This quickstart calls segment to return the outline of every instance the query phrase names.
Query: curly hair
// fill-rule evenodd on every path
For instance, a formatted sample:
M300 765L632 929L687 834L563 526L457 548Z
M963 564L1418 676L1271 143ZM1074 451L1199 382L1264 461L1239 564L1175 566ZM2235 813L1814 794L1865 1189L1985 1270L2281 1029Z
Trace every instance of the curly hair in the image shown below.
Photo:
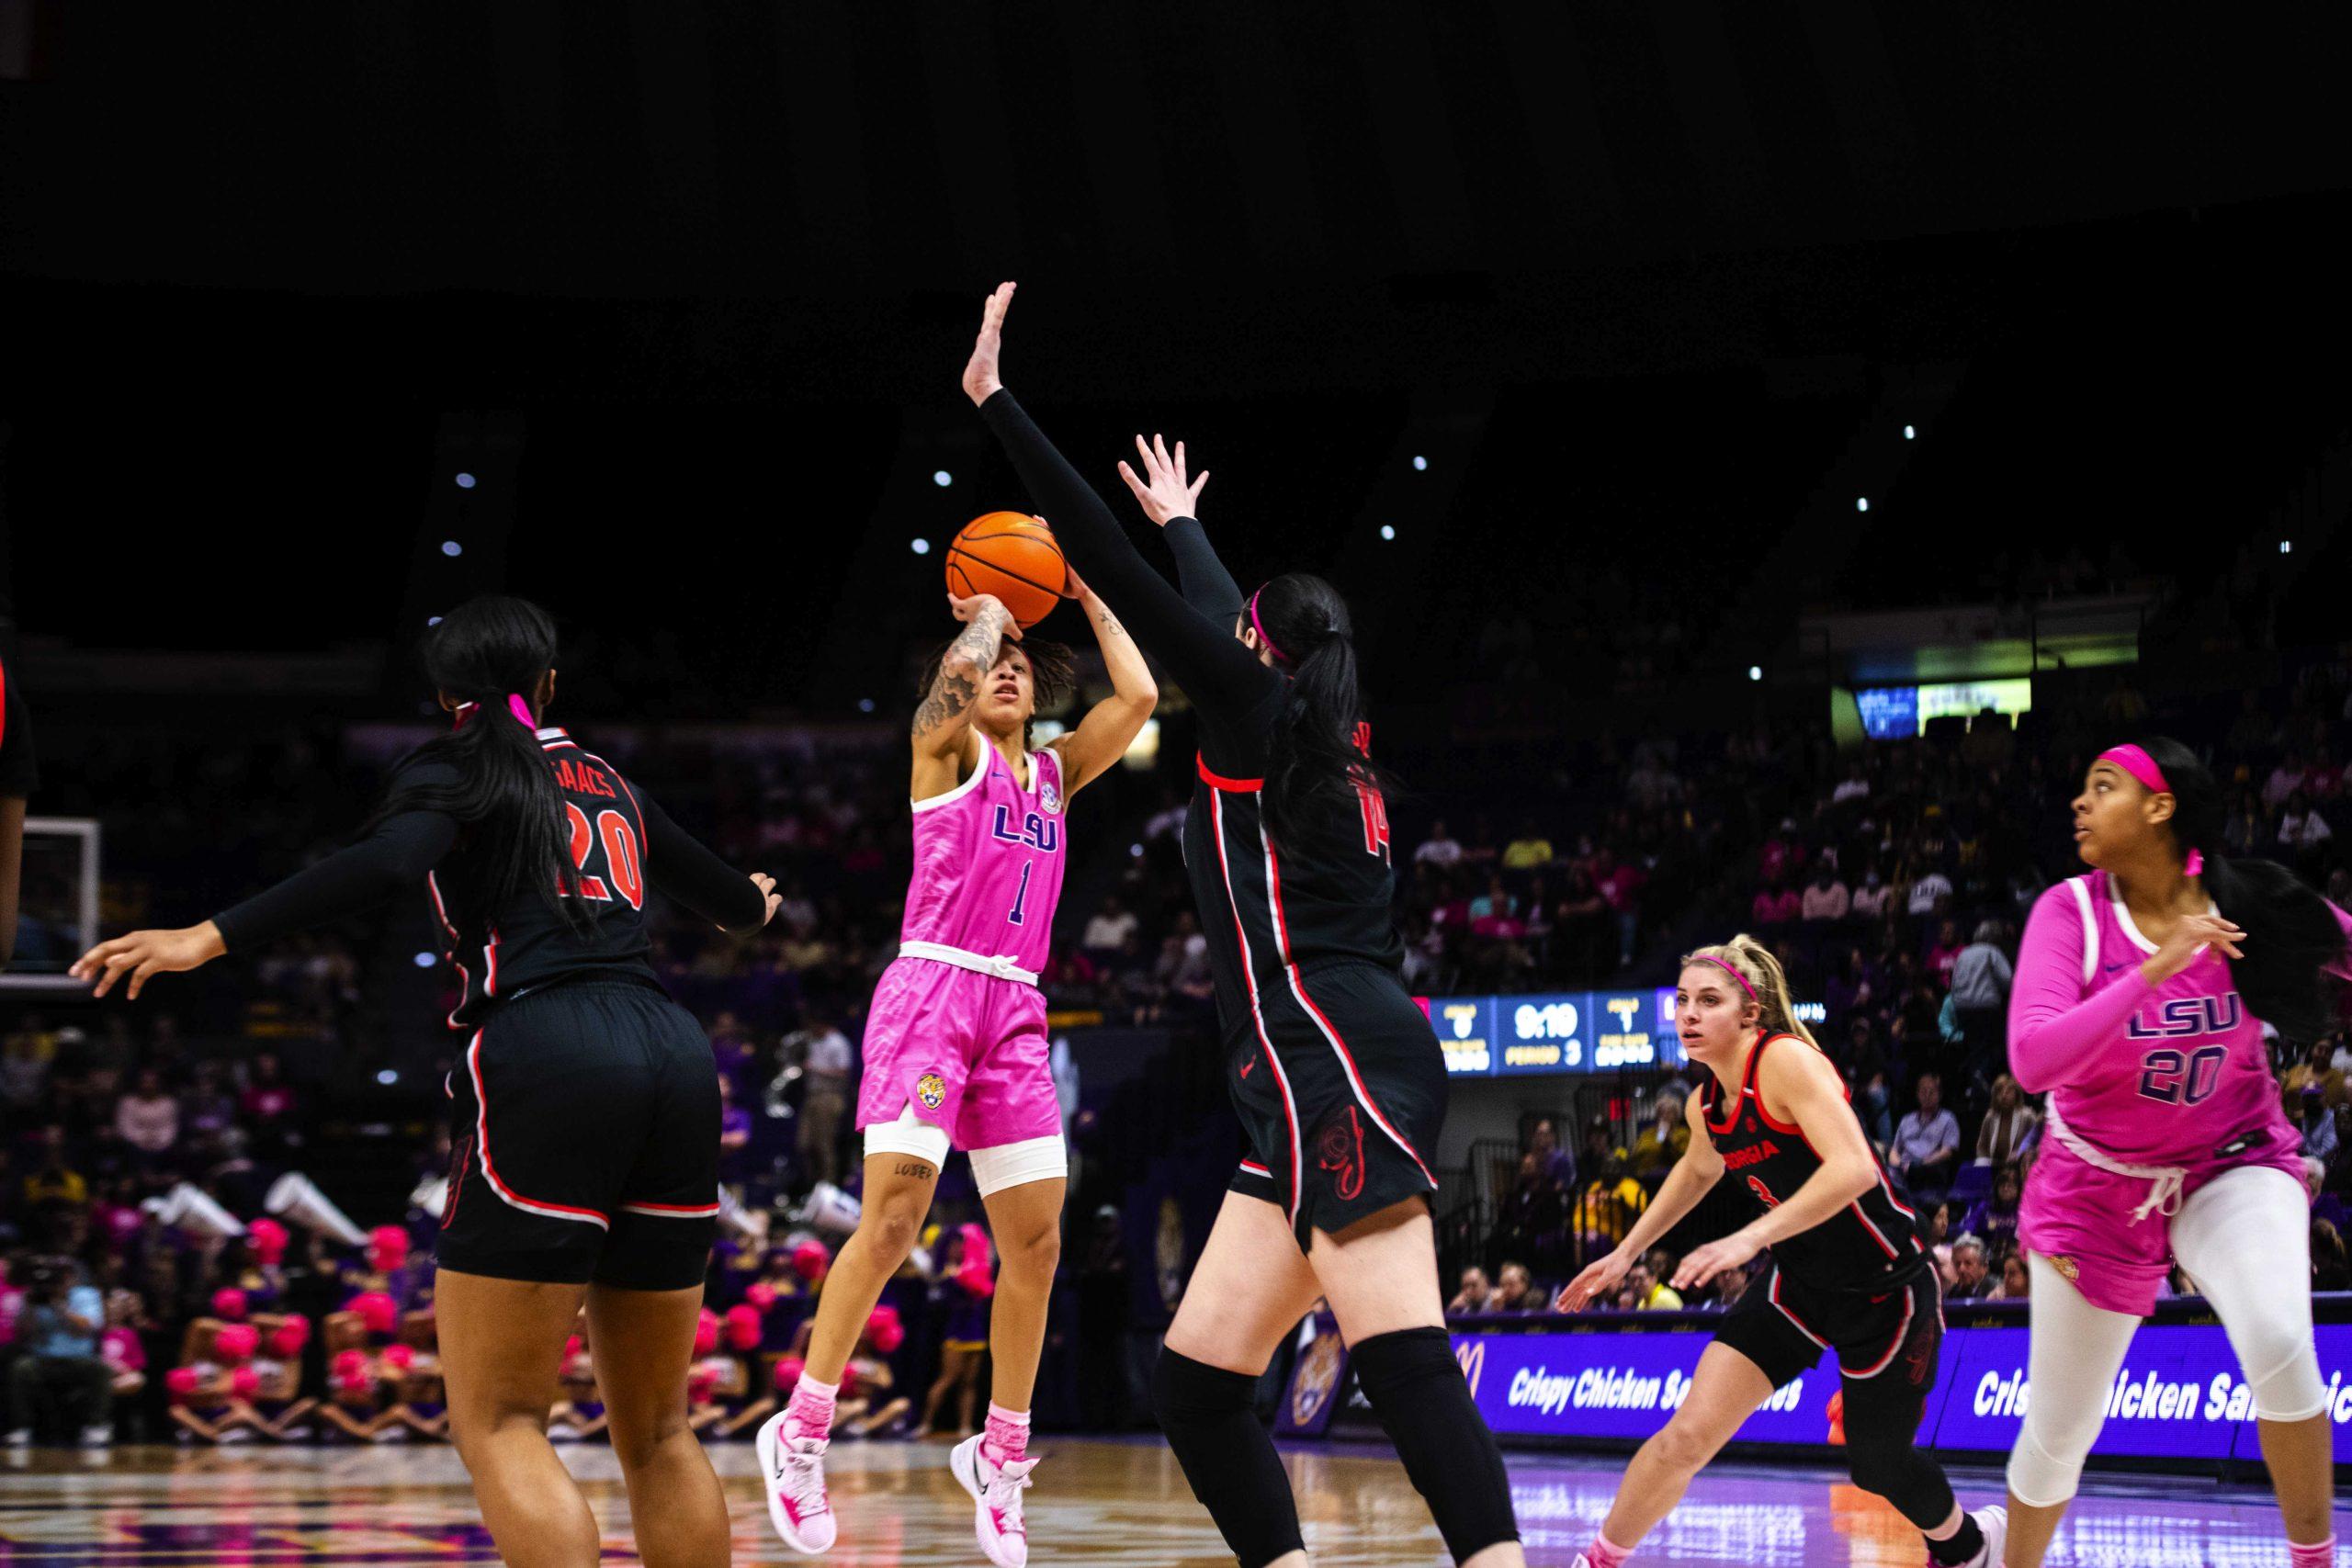
M1033 749L1035 713L1057 708L1077 690L1077 666L1074 653L1069 646L1045 639L1025 637L1018 642L1007 639L1000 649L999 660L1016 651L1026 660L1033 677L1033 717L1023 724L1023 749ZM953 638L937 646L925 658L916 682L918 701L928 694L938 678L944 656L955 645Z

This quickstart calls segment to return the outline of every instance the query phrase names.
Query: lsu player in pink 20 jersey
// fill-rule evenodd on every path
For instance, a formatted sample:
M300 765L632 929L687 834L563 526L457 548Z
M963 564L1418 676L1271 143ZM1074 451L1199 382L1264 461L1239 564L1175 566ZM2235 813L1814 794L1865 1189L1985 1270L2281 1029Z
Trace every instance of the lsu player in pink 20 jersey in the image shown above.
M1154 708L1158 694L1136 642L1074 572L1071 589L1093 626L1114 690L1069 734L1033 751L1027 742L1039 701L1057 701L1072 680L1068 650L1023 641L1004 605L989 595L949 599L965 629L936 660L912 725L911 800L915 855L899 956L879 979L866 1025L857 1122L865 1136L863 1217L829 1274L799 1383L788 1405L757 1434L772 1519L786 1543L808 1554L827 1551L838 1533L824 1486L823 1460L842 1371L886 1283L910 1255L950 1146L967 1151L1001 1257L989 1331L995 1371L986 1431L953 1450L950 1468L974 1499L978 1543L998 1568L1022 1568L1028 1553L1021 1495L1035 1462L1026 1456L1030 1400L1044 1338L1068 1166L1038 982L1064 874L1068 801L1123 755Z
M2263 1039L2266 1021L2300 1044L2335 1026L2346 975L2347 916L2277 863L2223 856L2222 793L2198 756L2177 741L2154 739L2105 750L2090 765L2073 807L2079 856L2092 870L2046 890L2025 931L2009 1014L2011 1071L2029 1091L2048 1093L2047 1134L2023 1195L2018 1237L2031 1273L2030 1401L2008 1465L2007 1568L2037 1568L2072 1496L2130 1342L2172 1262L2184 1266L2221 1320L2237 1358L2281 1510L2292 1568L2334 1563L2330 1398L2316 1358L2309 1290L2309 1205L2296 1132L2285 1116Z

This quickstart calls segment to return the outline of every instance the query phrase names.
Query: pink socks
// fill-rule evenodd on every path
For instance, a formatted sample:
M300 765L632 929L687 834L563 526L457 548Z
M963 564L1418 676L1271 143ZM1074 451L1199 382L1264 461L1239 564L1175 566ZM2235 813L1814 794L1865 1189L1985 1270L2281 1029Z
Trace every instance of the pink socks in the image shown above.
M1026 1412L1014 1412L991 1402L989 1407L983 1438L983 1451L992 1463L1001 1466L1023 1460L1032 1416Z
M2309 1544L2289 1543L2290 1562L2291 1568L2334 1568L2336 1539L2332 1533L2325 1540Z
M820 1382L804 1372L796 1385L786 1409L786 1437L790 1440L828 1438L832 1422L838 1385Z
M1584 1555L1594 1568L1622 1568L1630 1556L1631 1548L1621 1547L1611 1541L1603 1534L1597 1533Z

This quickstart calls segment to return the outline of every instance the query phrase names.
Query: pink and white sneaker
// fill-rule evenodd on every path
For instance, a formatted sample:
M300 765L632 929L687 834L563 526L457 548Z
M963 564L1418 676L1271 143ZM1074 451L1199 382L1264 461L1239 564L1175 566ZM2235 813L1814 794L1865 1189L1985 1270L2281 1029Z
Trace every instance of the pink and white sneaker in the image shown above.
M1021 1494L1032 1484L1030 1477L1038 1461L1031 1458L997 1466L983 1453L984 1435L966 1439L952 1450L949 1458L951 1472L976 1502L976 1534L980 1547L995 1568L1026 1568L1027 1547Z
M763 1423L755 1438L771 1520L784 1542L804 1554L816 1555L828 1550L836 1542L837 1528L827 1493L822 1462L829 1442L823 1438L789 1438L786 1434L786 1412L780 1412Z

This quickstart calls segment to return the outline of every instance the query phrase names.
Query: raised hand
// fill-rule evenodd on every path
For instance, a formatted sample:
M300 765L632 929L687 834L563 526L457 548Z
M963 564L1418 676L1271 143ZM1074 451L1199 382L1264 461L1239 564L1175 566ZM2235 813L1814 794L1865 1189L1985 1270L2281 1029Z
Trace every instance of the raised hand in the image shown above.
M1017 641L1021 639L1022 630L1004 605L994 595L984 593L960 597L951 592L946 595L954 617L968 626L984 626L1006 638Z
M225 953L225 943L215 925L209 919L199 925L181 929L136 931L95 945L71 966L69 974L75 978L94 981L93 997L104 997L126 973L130 976L127 997L136 1000L146 980L155 973L189 971Z
M1001 367L1002 325L1017 286L1010 281L1000 284L985 302L982 323L962 378L962 388L977 407L1002 388Z
M1196 479L1189 478L1184 443L1179 440L1171 457L1160 435L1156 434L1148 445L1139 434L1135 438L1148 479L1142 480L1125 461L1119 462L1118 471L1153 524L1163 526L1174 516L1197 516L1196 499L1211 476L1205 469Z
M764 874L751 873L749 878L763 897L764 908L761 924L764 926L771 921L780 904L780 895L776 893L775 878Z

